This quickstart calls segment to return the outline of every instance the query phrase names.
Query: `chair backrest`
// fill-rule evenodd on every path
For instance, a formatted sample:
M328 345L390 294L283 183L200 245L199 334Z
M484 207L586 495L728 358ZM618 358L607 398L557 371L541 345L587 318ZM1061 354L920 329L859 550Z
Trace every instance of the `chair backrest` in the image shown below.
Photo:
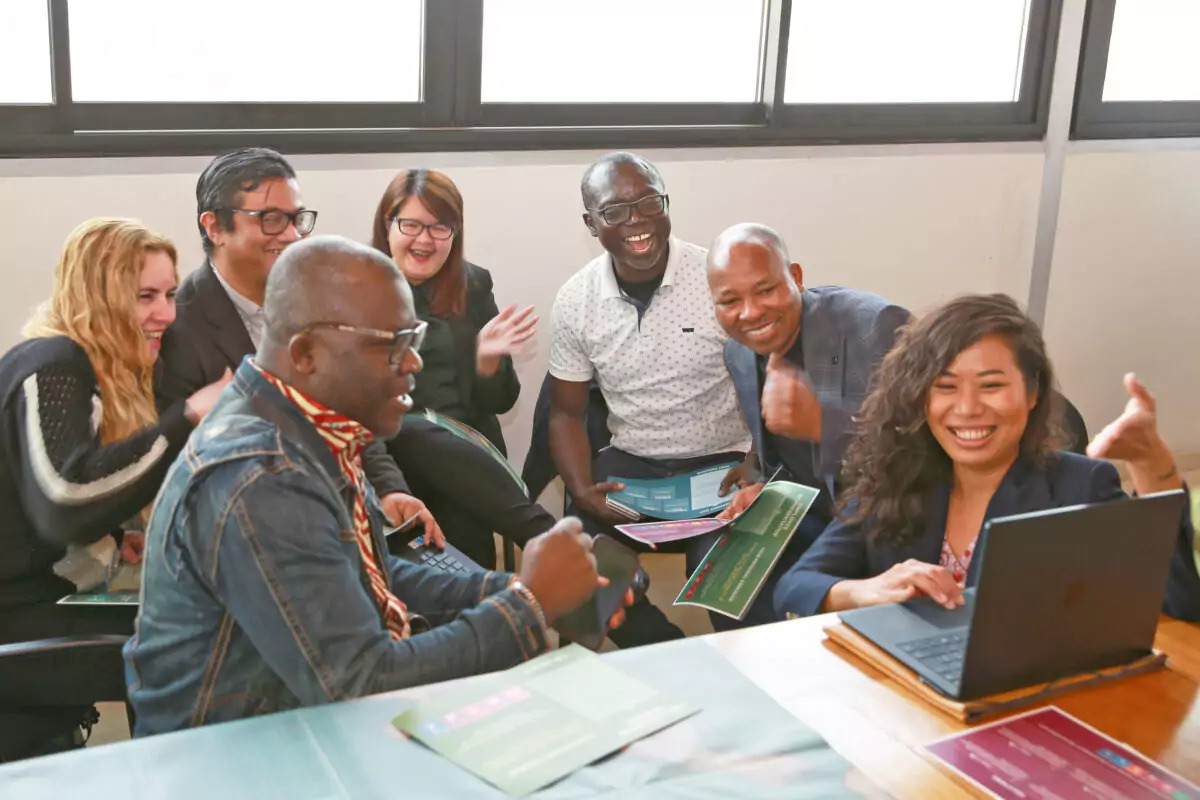
M1068 445L1063 449L1082 455L1086 455L1086 448L1089 442L1089 437L1085 422L1081 414L1073 404L1059 392L1055 392L1060 403L1061 419L1064 430L1068 437Z
M96 702L110 701L125 702L127 698L122 648L128 637L118 635L90 634L0 645L0 706L52 706L89 705Z

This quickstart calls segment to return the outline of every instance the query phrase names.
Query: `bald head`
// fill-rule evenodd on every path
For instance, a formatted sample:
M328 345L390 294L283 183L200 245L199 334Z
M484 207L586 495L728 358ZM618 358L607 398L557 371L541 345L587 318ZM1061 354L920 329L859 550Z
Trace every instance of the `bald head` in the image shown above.
M739 223L728 228L717 236L709 249L708 260L708 267L710 274L715 270L719 271L729 268L734 250L740 251L741 257L748 255L755 250L762 251L759 257L776 259L784 267L792 263L786 246L778 232L768 226L758 223Z
M401 272L391 259L374 249L341 236L327 235L308 238L288 247L271 270L268 278L264 303L266 333L264 342L284 347L295 334L315 322L358 323L365 300L377 292L380 286L403 280Z
M607 154L599 158L587 168L581 181L581 193L584 205L588 208L595 208L607 185L621 168L634 169L640 172L661 191L664 185L660 173L652 163L633 153L622 151Z
M713 243L708 253L708 281L718 320L731 337L760 354L785 353L799 336L802 307L803 274L799 265L791 262L785 243L776 231L762 224L742 223L731 227L720 234Z

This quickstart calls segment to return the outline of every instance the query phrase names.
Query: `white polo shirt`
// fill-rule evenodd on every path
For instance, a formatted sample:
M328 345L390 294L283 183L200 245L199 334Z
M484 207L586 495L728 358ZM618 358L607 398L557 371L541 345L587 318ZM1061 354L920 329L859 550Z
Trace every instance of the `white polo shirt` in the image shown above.
M723 350L727 337L717 322L706 278L706 249L671 237L664 276L639 324L637 306L619 290L610 254L604 252L562 286L553 305L550 374L561 380L581 382L596 376L609 409L609 424L613 446L642 458L687 458L734 450L747 451L751 440L740 414L734 386L724 362Z

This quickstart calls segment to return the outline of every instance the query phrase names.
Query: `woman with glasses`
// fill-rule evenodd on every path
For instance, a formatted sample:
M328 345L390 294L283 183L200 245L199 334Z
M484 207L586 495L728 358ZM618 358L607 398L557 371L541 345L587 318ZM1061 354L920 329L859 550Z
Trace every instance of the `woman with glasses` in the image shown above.
M154 499L167 470L197 422L208 412L229 377L222 378L160 414L156 411L151 380L163 332L175 319L176 249L170 241L132 220L100 219L84 222L69 235L56 269L53 294L26 326L26 339L0 359L0 394L4 403L0 428L0 605L0 644L90 633L130 634L136 607L57 605L59 598L103 584L117 556L121 525L137 517ZM66 735L82 721L88 707L0 709L0 761L46 748L45 739ZM135 561L139 554L126 542L126 557Z
M464 260L463 198L451 178L434 170L414 169L399 173L389 184L377 206L371 245L393 258L411 285L417 316L427 324L419 352L424 364L412 393L415 411L429 410L465 423L481 433L504 455L506 449L497 415L514 407L520 388L511 355L534 335L537 321L533 307L497 309L489 271ZM417 497L425 502L450 540L483 567L495 564L493 530L522 542L552 526L554 520L542 507L531 504L513 478L482 449L466 444L414 412L389 448Z

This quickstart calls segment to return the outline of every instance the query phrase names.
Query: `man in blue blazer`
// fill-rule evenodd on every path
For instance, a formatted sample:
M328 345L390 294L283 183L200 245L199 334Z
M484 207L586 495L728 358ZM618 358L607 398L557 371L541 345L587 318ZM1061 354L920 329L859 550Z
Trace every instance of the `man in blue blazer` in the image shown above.
M748 507L771 475L822 490L776 568L776 576L787 570L833 518L835 483L852 418L866 393L875 367L891 347L897 329L908 321L910 312L874 294L837 286L804 288L802 266L791 261L782 238L768 226L739 223L719 235L708 253L708 279L718 321L731 339L725 347L725 358L753 444L742 486L723 515L730 516ZM770 579L742 623L753 624L775 620L770 601L775 578ZM689 562L703 556L711 542L707 540L689 551ZM713 615L713 625L719 629L733 625L727 617Z

